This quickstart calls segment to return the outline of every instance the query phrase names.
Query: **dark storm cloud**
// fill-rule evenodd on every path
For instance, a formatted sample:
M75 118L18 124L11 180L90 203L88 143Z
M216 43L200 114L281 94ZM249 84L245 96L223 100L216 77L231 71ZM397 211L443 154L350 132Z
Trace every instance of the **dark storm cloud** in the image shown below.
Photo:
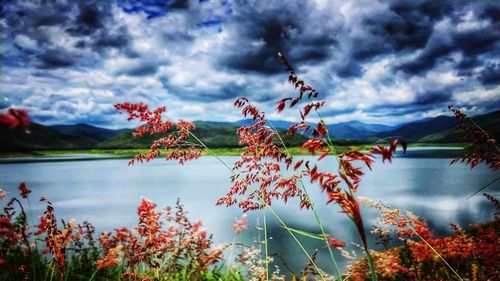
M431 105L434 106L438 106L449 103L451 99L451 91L447 90L434 90L423 93L420 93L413 104L419 106L427 106Z
M445 42L440 42L439 40L435 40L438 42L433 42L426 48L424 50L421 55L409 62L400 65L395 69L401 70L407 73L413 74L417 74L424 73L433 68L437 64L439 59L443 58L447 55L456 49L451 43Z
M499 84L500 82L500 63L494 63L496 64L491 64L485 67L485 69L483 70L479 76L479 80L484 84L486 85Z
M169 92L170 94L179 98L184 101L207 102L219 101L232 100L236 97L242 96L249 92L247 85L238 85L234 83L228 83L218 88L211 90L199 90L187 88L173 86L169 81L168 77L163 76L159 79L162 84L163 88ZM259 99L255 99L255 101L261 101L264 99L260 98Z
M464 16L468 13L472 13L477 19L476 21L485 20L487 25L467 30L459 30L455 29L449 30L447 36L439 37L434 37L426 44L421 53L412 60L402 64L394 69L401 70L412 75L425 73L435 67L440 61L449 59L452 54L457 53L462 54L462 58L455 67L460 69L460 74L467 75L471 74L470 70L475 67L488 63L483 60L498 56L498 49L500 42L500 26L498 13L499 7L488 3L486 4L480 4L476 7L457 5L450 17L453 25L458 25L462 22L458 17L459 15Z
M89 5L79 4L79 11L78 15L75 20L70 27L65 30L69 33L76 35L88 35L93 33L97 30L103 28L106 19L109 15L109 8L104 6L93 5Z
M500 41L500 30L493 26L489 26L477 30L462 32L458 32L452 35L451 41L440 38L436 38L426 46L421 55L417 56L414 60L403 64L396 68L411 74L417 74L424 73L432 68L441 60L448 59L450 54L454 52L460 52L465 58L459 63L460 69L469 69L481 64L482 62L478 57L494 50L494 48Z
M128 29L123 26L114 31L115 32L104 31L96 33L93 39L93 47L98 49L111 47L116 48L121 48L126 47L131 39L128 33Z
M125 74L131 76L146 76L155 74L158 70L158 64L155 62L151 61L141 60L139 63L128 67L117 72L117 75L121 75Z
M85 57L94 57L91 53L96 52L103 55L111 48L126 50L130 42L130 38L127 27L118 23L113 19L112 8L112 2L106 1L77 1L57 2L50 3L30 4L26 2L4 4L2 12L8 27L4 35L8 39L3 44L8 51L1 55L6 64L20 60L20 58L38 68L52 69L75 66L80 63L85 64ZM81 39L76 41L73 45L64 44L65 38ZM10 50L9 42L13 48L18 49L18 53ZM20 37L22 39L21 43L30 43L29 47L18 42ZM73 48L81 49L78 54Z
M75 64L74 57L70 53L63 49L49 49L37 56L39 61L35 64L37 68L43 68L47 69L63 67L69 67Z
M331 48L337 43L335 28L329 29L327 33L321 31L329 27L327 18L319 13L314 13L316 8L309 2L293 2L275 1L265 5L261 3L253 5L243 4L236 7L234 16L230 16L236 29L234 33L235 37L233 46L223 58L221 62L223 66L240 71L250 71L265 74L281 73L283 68L277 59L277 53L281 51L287 54L296 64L303 65L327 59L331 54ZM316 33L312 30L316 28Z
M388 5L388 9L372 13L361 19L361 27L362 33L354 36L347 36L346 40L351 41L342 62L335 65L335 70L338 76L343 78L354 77L360 77L362 74L362 65L381 55L405 53L420 49L426 45L433 31L434 24L453 10L452 6L446 1L391 1Z
M427 104L429 105L422 105L416 106L412 104L407 104L405 105L391 106L385 105L381 106L377 106L373 108L369 111L369 115L373 117L387 117L395 119L393 120L398 120L398 118L414 114L425 112L431 110L439 109L440 110L445 107L438 105Z

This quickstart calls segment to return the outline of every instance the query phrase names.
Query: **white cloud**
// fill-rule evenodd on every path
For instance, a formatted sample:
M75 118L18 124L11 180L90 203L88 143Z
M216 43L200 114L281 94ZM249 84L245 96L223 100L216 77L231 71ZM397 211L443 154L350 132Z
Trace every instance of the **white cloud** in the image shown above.
M438 59L431 69L420 74L411 75L395 69L403 62L415 61L433 44L454 43L453 33L477 31L492 24L487 20L479 19L473 10L460 14L460 7L433 23L429 40L425 46L396 50L388 40L380 42L384 31L367 24L369 20L376 22L396 18L407 24L403 15L391 10L389 2L323 1L286 3L276 2L263 2L253 6L231 5L232 14L227 13L228 7L217 1L193 4L189 10L176 10L149 20L146 13L128 13L113 4L108 12L111 18L102 19L104 28L94 33L87 31L77 34L67 32L69 25L41 25L34 36L31 30L6 39L31 52L24 56L15 47L6 48L6 53L18 55L16 62L5 66L1 76L2 91L13 105L30 107L36 116L53 116L52 122L67 122L103 119L115 122L125 122L113 114L112 104L125 101L149 103L153 106L166 105L171 115L177 118L215 120L235 120L243 118L232 106L233 100L239 96L247 96L273 119L298 121L297 110L275 114L276 101L296 93L292 86L286 81L287 73L264 72L230 66L226 60L243 61L253 54L273 48L269 53L281 51L276 48L288 47L292 56L300 58L299 62L292 61L301 77L318 89L327 102L325 110L332 112L327 118L329 122L356 120L368 122L394 123L424 116L433 116L439 113L441 104L424 104L430 94L447 96L449 101L476 107L477 113L484 109L485 104L499 102L498 87L485 88L477 80L477 76L484 70L484 66L470 67L473 75L466 76L458 72L456 65L469 57L456 49L447 57ZM37 59L43 49L65 49L77 59L74 66L39 69L29 62ZM98 35L119 33L126 30L127 44L99 49L92 44ZM367 51L381 51L357 60L353 58L353 52L362 42L368 45ZM342 78L335 72L344 64L360 68L358 74ZM284 25L281 34L266 33L262 25L275 21ZM391 111L404 107L415 108L415 111L399 117ZM278 66L277 57L256 57ZM68 18L77 19L78 7L70 9ZM214 19L214 24L203 26L203 22ZM286 43L274 42L289 35ZM2 24L8 27L8 23L2 19ZM321 51L328 53L323 59ZM307 11L297 10L306 7Z

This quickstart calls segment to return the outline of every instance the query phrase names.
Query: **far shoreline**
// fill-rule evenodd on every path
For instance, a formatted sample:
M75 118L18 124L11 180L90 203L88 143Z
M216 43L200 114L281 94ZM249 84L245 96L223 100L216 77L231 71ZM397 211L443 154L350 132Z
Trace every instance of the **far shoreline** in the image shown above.
M45 150L27 151L5 152L0 152L0 164L22 163L45 162L76 161L106 160L115 159L129 159L138 154L147 152L149 149L84 149L82 150ZM453 158L457 150L462 150L469 144L459 143L442 144L430 143L417 143L408 145L411 148L438 148L442 148L454 153L443 153L443 151L436 151L436 153L430 153L426 154L427 157L436 158ZM210 151L204 150L201 156L209 156L213 154L220 156L239 156L243 150L242 148L215 148ZM353 145L349 146L336 146L337 154L349 150L365 151L369 150L370 145ZM291 147L287 150L293 155L301 155L303 156L310 155L307 150L299 147ZM166 150L164 150L158 158L162 158ZM423 157L418 155L414 157Z

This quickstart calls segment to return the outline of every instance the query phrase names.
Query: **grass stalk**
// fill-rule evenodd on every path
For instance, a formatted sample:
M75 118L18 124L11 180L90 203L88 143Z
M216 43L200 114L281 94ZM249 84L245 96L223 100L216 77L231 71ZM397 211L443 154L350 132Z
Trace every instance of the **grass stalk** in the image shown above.
M266 209L262 210L263 215L263 219L264 237L264 243L265 259L266 277L266 281L270 280L269 279L269 265L268 246L268 242L267 223L265 210Z
M305 248L296 236L282 219L266 201L257 193L256 194L259 200L266 206L281 225L287 229L292 238L303 252L314 267L322 279L322 280L326 281L326 277L322 271L317 265ZM202 146L211 154L230 171L233 175L237 175L232 168L223 160L209 148L204 144L204 142L191 132L188 133L199 142L201 146ZM254 192L257 192L253 187L249 186L249 189Z
M433 251L445 264L454 274L459 280L464 281L456 271L451 266L439 253L435 248L431 245L410 225L407 226L412 230L412 232L416 235Z
M97 268L96 268L90 278L89 281L93 281L94 277L95 277L98 270Z
M359 230L358 232L360 236L367 258L368 265L370 270L370 274L372 281L377 281L377 277L374 264L373 259L370 253L366 238L366 234L364 232L364 226L361 219L361 225L357 225ZM326 139L325 137L326 142L333 154L338 163L341 173L346 174L345 169L340 160L336 151L333 141L330 136L329 131L327 125L326 128ZM320 109L316 110L316 111L320 119L320 122L324 123L324 119L320 110ZM356 200L353 191L348 185L348 189L352 197ZM356 225L356 223L353 219L354 224ZM361 214L360 215L361 218Z
M472 194L465 199L467 200L471 198L481 192L488 187L500 179L500 176L496 178L481 188L477 191Z
M335 258L331 247L326 238L327 234L323 225L320 219L319 214L316 209L314 203L309 194L305 184L302 179L301 177L299 181L299 182L306 196L311 204L311 209L320 228L321 232L321 233L325 238L325 243L327 248L329 252L330 258L332 261L333 267L335 272L338 276L339 280L343 280ZM273 122L269 121L268 122L273 129L277 135L284 149L288 156L292 156L291 155L284 141L276 128L272 123Z

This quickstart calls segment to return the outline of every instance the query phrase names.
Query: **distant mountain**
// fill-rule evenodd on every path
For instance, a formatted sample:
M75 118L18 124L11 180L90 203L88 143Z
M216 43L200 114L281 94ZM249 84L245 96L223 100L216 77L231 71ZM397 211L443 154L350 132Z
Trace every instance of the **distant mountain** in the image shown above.
M347 139L352 139L361 140L369 138L378 133L389 131L394 129L394 126L389 126L378 124L369 124L357 121L350 121L348 122L344 122L331 125L328 126L329 133L336 138Z
M477 124L484 130L493 137L497 140L500 140L500 110L486 114L473 117L472 120ZM439 132L427 135L417 140L418 142L441 143L456 143L463 142L463 134L461 131L454 128L455 126L452 127Z
M71 136L78 138L87 138L95 141L96 144L104 141L114 137L119 134L127 130L128 129L115 130L107 129L86 124L77 124L73 125L57 125L49 126L66 135Z
M112 130L84 124L44 126L33 122L30 126L31 133L27 134L21 130L11 129L0 126L0 151L53 150L102 148L116 149L123 148L148 148L154 137L148 136L140 138L133 138L131 129ZM377 124L369 124L357 121L352 121L329 125L328 130L335 139L337 143L349 144L355 142L368 142L375 139L396 136L403 137L409 142L448 143L462 142L463 134L454 128L458 123L453 117L445 116L431 117L394 126L388 126ZM195 121L196 127L195 133L207 146L215 148L222 147L239 147L236 131L238 127L253 123L249 118L232 122ZM485 130L498 140L500 139L500 110L487 114L473 117L474 121ZM286 134L287 128L295 123L279 120L273 120L270 124L280 130L287 146L297 146L305 142L305 136L300 135L293 137Z
M404 138L410 142L447 143L456 143L463 142L463 134L460 130L456 130L455 127L459 124L454 117L444 116L438 116L433 118L428 118L407 123L394 130L376 134L375 137L381 138L393 136L399 136ZM500 110L483 115L481 115L472 117L472 120L482 128L498 140L500 136Z
M228 124L224 126L223 122L215 122L195 121L196 128L194 132L198 138L202 140L204 144L211 148L225 148L240 147L236 131L239 126ZM121 133L115 137L97 145L98 148L106 149L125 148L148 148L154 139L162 136L145 136L136 138L132 136L132 130L128 130L128 131ZM306 139L304 136L298 135L292 137L283 133L282 136L283 140L287 146L300 146ZM190 139L191 142L197 143L195 139Z
M125 130L110 130L85 124L67 125L61 125L47 126L35 123L31 123L29 128L30 132L28 134L21 130L17 129L11 129L0 125L0 151L15 151L38 150L43 150L86 149L95 148L97 144L109 139L123 132Z
M396 128L396 126L390 126L378 124L373 124L365 123L358 121L350 121L330 125L328 125L328 128L330 135L337 139L349 139L362 140L370 137L378 133L388 131ZM278 129L287 129L293 125L297 123L295 122L284 121L278 120L270 120L269 123L273 126ZM238 126L247 125L253 122L249 119L245 119L230 123ZM316 125L311 123L310 125L312 126Z
M420 120L416 122L411 122L404 125L396 129L376 134L373 136L380 138L395 136L403 137L410 142L414 142L428 135L440 132L447 129L451 128L457 125L457 121L453 117L445 116L439 116L430 119Z
M15 151L38 150L55 150L70 149L89 148L95 146L96 143L92 139L75 137L66 135L51 127L33 123L29 127L30 133L26 133L22 130L18 129L11 129L4 126L0 126L0 151Z
M236 125L231 122L213 121L194 121L195 125L198 127L217 128L221 128L235 126L235 127L238 125Z

